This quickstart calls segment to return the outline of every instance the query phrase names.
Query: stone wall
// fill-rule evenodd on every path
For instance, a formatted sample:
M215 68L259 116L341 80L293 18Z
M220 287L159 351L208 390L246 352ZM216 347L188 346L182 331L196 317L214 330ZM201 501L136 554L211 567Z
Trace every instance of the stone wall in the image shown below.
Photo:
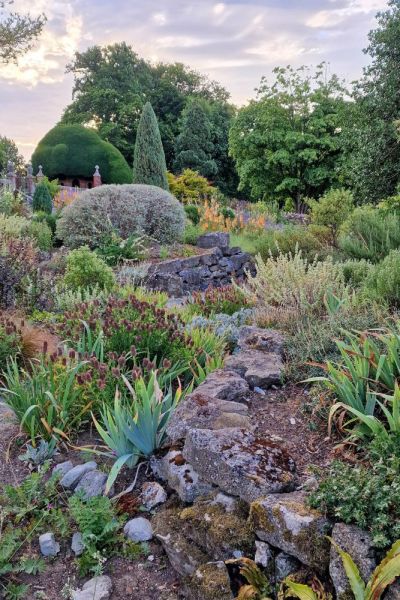
M239 247L229 248L229 234L223 233L210 233L199 237L198 246L206 251L202 254L196 255L191 257L168 260L155 264L150 267L146 276L146 286L150 288L165 291L171 296L178 297L195 290L205 290L209 287L219 287L231 283L232 279L241 281L245 275L245 270L254 268L251 255L242 251Z

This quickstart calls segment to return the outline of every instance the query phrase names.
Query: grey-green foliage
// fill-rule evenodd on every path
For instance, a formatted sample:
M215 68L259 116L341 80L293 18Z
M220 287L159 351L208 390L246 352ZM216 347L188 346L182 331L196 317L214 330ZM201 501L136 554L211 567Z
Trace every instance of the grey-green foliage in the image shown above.
M383 261L375 265L366 279L364 287L366 295L378 301L385 302L393 306L400 306L400 250L392 250L384 259Z
M87 191L81 194L79 199L64 209L60 218L57 223L57 237L63 240L65 245L72 248L76 248L82 245L87 245L92 248L100 246L105 237L115 232L124 240L133 234L147 235L163 243L169 243L181 239L185 224L185 215L183 207L170 193L156 186L133 184L101 186Z
M231 349L235 348L239 339L240 327L241 327L249 322L253 313L253 309L242 309L232 315L222 314L218 314L212 317L208 318L201 316L196 316L187 324L186 328L188 332L199 328L210 329L217 335L225 340L229 345Z
M151 104L147 102L143 109L137 132L134 153L133 178L133 183L140 184L154 185L169 191L169 187L167 177L167 170L165 156L157 119Z
M373 269L373 264L364 259L360 260L349 259L342 264L343 273L345 280L345 282L353 287L357 288L361 286L366 280Z

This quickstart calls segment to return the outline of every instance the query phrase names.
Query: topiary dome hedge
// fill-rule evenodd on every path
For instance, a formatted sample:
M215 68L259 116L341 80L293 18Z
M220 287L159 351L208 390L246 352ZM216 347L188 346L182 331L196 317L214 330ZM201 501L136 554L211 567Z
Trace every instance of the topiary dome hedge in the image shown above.
M92 249L100 246L105 237L114 231L125 240L132 234L147 235L162 243L171 243L182 238L185 225L185 213L183 207L175 197L168 192L156 186L138 184L130 185L106 185L94 188L80 194L78 199L63 209L61 216L57 222L57 237L63 241L65 245L71 248L77 248L83 245L87 245Z
M50 179L66 177L79 178L91 178L94 172L95 166L99 165L101 175L103 183L132 183L132 172L121 152L110 143L102 140L96 132L81 125L57 125L46 134L39 143L32 157L32 163L35 174L41 164L44 174Z

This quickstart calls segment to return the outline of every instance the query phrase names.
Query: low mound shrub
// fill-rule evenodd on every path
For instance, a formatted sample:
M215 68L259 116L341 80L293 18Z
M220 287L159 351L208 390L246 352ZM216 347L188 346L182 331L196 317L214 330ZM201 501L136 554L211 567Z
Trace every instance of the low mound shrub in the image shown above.
M332 189L325 193L318 201L313 199L307 200L310 207L310 216L312 224L327 227L329 228L334 236L342 224L350 215L354 208L354 198L350 191L343 189Z
M342 264L343 273L346 284L347 283L353 287L357 288L362 286L367 279L374 267L371 263L363 259L361 260L348 260L343 263Z
M145 185L125 184L127 185L106 185L85 192L72 204L64 208L61 216L57 224L57 237L63 240L66 246L74 248L84 245L94 248L100 246L104 238L115 233L124 239L134 234L149 236L162 243L169 243L181 239L185 225L185 213L183 208L173 195L158 187Z
M370 207L361 207L356 209L342 225L339 236L339 246L348 258L357 259L364 259L376 263L382 260L388 255L391 250L396 249L400 247L400 215L383 211Z
M324 245L321 241L318 235L303 226L295 226L291 225L283 228L284 229L269 230L254 237L254 244L256 253L260 255L263 260L267 260L270 256L277 257L281 253L283 254L294 253L298 250L302 251L303 256L311 260L320 253Z
M400 305L400 250L392 250L385 258L372 269L365 281L365 294L379 301L383 301L394 307Z
M63 281L65 287L73 291L77 291L83 288L93 289L97 287L101 289L111 289L115 281L114 275L112 270L97 254L93 252L86 246L85 246L70 252L67 258L67 266Z

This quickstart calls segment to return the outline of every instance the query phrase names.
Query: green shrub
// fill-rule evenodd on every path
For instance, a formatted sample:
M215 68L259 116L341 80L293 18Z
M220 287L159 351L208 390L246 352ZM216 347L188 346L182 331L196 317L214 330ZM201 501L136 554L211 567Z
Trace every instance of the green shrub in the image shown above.
M52 232L48 225L45 222L31 221L26 231L27 235L33 239L40 250L47 251L51 249L53 244L53 239Z
M320 240L304 226L296 226L290 225L281 229L269 230L257 235L254 239L254 243L256 251L265 260L271 256L276 257L281 253L284 254L294 253L299 249L305 258L312 260L315 256L319 254L322 248Z
M32 208L34 212L38 211L42 211L50 214L52 211L52 198L48 189L47 185L43 183L39 183L36 187L35 190L32 203Z
M191 221L194 225L198 225L200 221L200 213L198 207L192 204L189 204L184 206L184 208L187 218L191 220Z
M14 239L18 237L24 237L27 229L30 223L28 219L22 216L13 215L9 216L0 213L0 235L2 239L10 238Z
M342 263L343 274L346 283L350 284L352 287L357 288L361 287L367 279L374 267L371 263L363 259L361 260L349 260Z
M60 217L59 213L54 213L50 214L43 211L39 211L34 213L32 217L32 221L42 222L46 223L49 228L50 228L53 235L54 237L56 230L57 219Z
M3 214L9 216L13 214L19 214L22 210L23 203L22 196L13 192L5 187L1 187L0 190L0 214Z
M307 202L310 208L310 213L311 223L316 225L329 227L335 237L339 228L350 215L354 208L354 199L352 194L349 190L341 189L331 189L324 194L319 200L309 199Z
M173 175L172 173L168 173L168 180L171 193L183 203L196 204L202 205L204 202L209 201L218 194L218 189L210 185L207 179L192 169L184 169L180 175Z
M371 207L361 207L356 209L344 223L341 228L338 241L340 249L350 258L368 260L374 263L378 262L387 256L392 249L396 249L400 247L400 215L392 213L387 213Z
M144 106L137 130L134 152L133 179L133 183L150 185L159 187L169 192L166 162L162 141L156 116L149 101Z
M63 281L66 288L76 291L82 288L86 288L93 289L96 285L101 289L111 289L115 282L115 278L112 269L99 257L88 248L84 247L71 251L67 258L67 266Z
M377 438L371 442L368 451L369 461L367 465L351 465L341 462L336 462L332 464L327 473L323 474L317 490L311 494L309 501L311 506L319 509L337 521L354 524L370 532L374 546L381 548L385 548L400 537L400 435L394 435L389 438Z
M4 318L0 318L0 377L2 371L7 367L7 361L20 355L21 349L21 335L13 322Z
M183 243L196 246L198 238L204 233L198 225L194 225L191 221L187 221L185 227L183 235Z
M139 261L145 254L146 248L144 238L137 235L132 235L124 240L114 233L105 237L102 241L101 245L96 249L96 253L110 266L115 266L125 260L132 260Z
M193 315L199 314L208 317L218 314L223 314L232 315L244 308L250 306L250 302L242 291L238 287L230 285L218 288L208 288L204 293L200 292L194 292L190 297L188 302L185 306L186 314Z
M385 302L392 306L400 306L400 250L391 250L381 263L376 264L369 274L365 282L365 294L377 300Z
M185 222L185 214L182 206L171 194L155 186L139 185L111 185L99 187L83 192L77 200L64 209L57 224L57 235L68 247L76 248L82 245L87 245L92 248L99 247L105 237L116 232L121 238L126 239L131 235L147 235L163 243L169 243L179 240L183 234Z

